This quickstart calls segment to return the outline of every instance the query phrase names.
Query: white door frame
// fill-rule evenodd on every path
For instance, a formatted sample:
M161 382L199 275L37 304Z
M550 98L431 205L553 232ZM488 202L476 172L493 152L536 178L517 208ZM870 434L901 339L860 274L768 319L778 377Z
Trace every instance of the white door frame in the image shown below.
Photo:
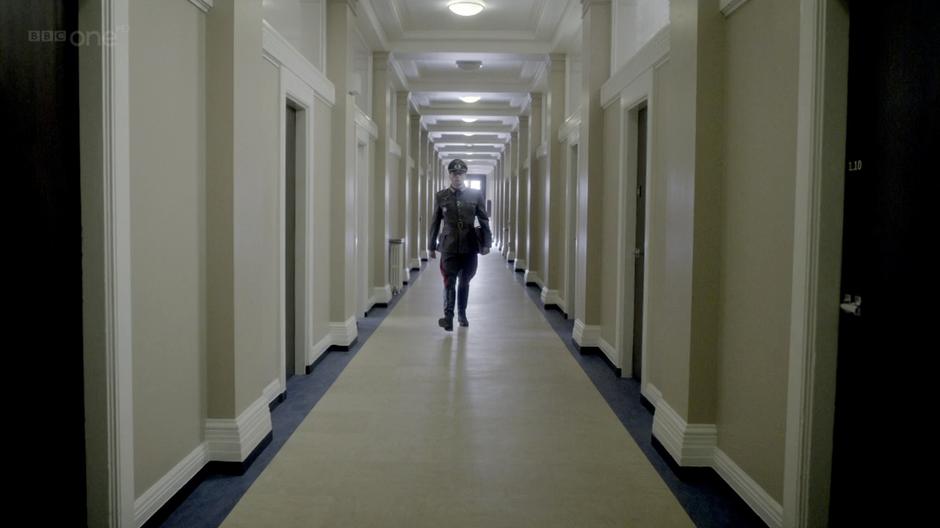
M800 0L800 17L797 158L793 273L783 506L784 527L813 527L827 525L831 471L836 356L837 352L843 206L848 54L848 14L841 0Z
M133 526L135 519L132 335L133 322L132 313L129 112L129 0L101 0L86 2L79 11L79 30L101 34L102 46L83 46L80 50L80 95L82 251L84 398L86 425L86 469L89 524L113 527Z

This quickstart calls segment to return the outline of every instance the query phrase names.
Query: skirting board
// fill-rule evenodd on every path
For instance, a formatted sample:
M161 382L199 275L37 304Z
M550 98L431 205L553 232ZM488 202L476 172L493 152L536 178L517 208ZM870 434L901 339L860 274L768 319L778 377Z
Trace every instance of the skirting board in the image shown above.
M274 379L268 386L263 389L263 397L265 402L270 405L272 402L286 391L286 387L282 387L280 379Z
M572 336L575 343L581 347L599 347L600 333L600 326L594 325L585 325L579 318L575 322Z
M410 260L409 266L410 270L420 270L421 266L421 260L417 258L415 258Z
M711 467L717 443L717 427L712 424L689 424L660 397L653 419L652 434L666 449L678 465L686 467Z
M233 462L243 462L251 453L272 430L271 416L265 395L262 395L235 419L207 419L204 430L204 434L210 461Z
M544 289L544 285L542 280L536 271L527 270L524 275L524 284L533 284L537 285L540 289Z
M514 271L518 271L525 270L527 265L525 259L516 259L514 262Z
M560 299L559 295L557 290L553 290L543 287L541 291L540 298L544 306L545 305L553 305L558 306Z
M203 442L139 497L134 500L135 526L141 526L152 516L191 480L196 476L209 460L207 443Z
M358 330L356 324L356 319L354 315L344 322L330 322L330 334L332 338L332 345L343 346L350 346L356 338L358 334Z
M509 261L514 261L515 259L515 251L513 250L509 250L506 255L506 259Z
M779 528L783 526L783 510L782 505L774 500L769 494L729 457L721 449L715 448L712 467L722 478L752 509L770 528Z
M613 366L616 371L620 371L620 377L632 377L631 372L623 372L616 349L604 339L602 337L598 337L598 346L599 348Z
M314 365L323 355L333 343L333 336L328 332L321 340L314 345L307 362L308 372L310 366Z
M374 304L388 304L392 299L393 295L391 286L388 284L382 287L375 287L373 293Z

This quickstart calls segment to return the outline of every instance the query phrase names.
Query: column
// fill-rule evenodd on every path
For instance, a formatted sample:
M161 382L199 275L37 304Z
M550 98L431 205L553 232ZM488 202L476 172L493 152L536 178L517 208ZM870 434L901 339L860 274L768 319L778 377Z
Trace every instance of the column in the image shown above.
M541 277L544 273L546 244L543 228L545 222L543 217L547 209L546 205L547 177L547 160L539 155L543 141L542 132L543 95L539 93L532 93L530 116L529 146L527 156L530 165L529 178L528 253L528 258L524 278L525 284L536 284L541 288L543 284Z
M545 140L547 151L544 161L547 166L545 172L547 179L545 191L547 209L543 217L542 231L544 239L549 241L545 254L544 282L541 296L544 306L561 306L568 315L573 313L573 298L569 295L567 300L562 304L567 264L566 253L566 198L567 176L570 169L567 153L568 145L559 141L559 132L565 121L566 79L566 58L564 54L552 54L550 58L549 89L545 103L543 125L547 134Z
M372 211L369 242L372 263L369 281L370 294L377 304L386 304L392 300L392 289L389 282L389 240L393 226L397 222L391 216L394 204L389 201L397 194L389 192L391 165L394 161L389 154L391 130L396 125L390 122L392 99L388 79L389 53L381 51L373 53L373 63L372 118L378 128L378 133L373 154L373 165L371 203Z

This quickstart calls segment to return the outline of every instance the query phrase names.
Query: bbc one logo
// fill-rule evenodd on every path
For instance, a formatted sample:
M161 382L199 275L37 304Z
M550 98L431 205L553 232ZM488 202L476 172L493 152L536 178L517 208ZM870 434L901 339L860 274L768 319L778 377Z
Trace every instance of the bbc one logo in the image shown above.
M101 31L72 31L72 32L61 30L29 30L27 34L28 41L32 43L66 43L76 46L110 46L116 43L117 37L117 32L113 31L99 32ZM118 30L122 32L127 32L127 27L122 27Z

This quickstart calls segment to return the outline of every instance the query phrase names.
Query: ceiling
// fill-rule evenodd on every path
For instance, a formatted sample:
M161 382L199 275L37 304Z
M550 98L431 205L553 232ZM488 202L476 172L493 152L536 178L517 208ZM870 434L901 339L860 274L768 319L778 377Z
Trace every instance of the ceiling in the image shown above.
M528 112L531 92L544 89L549 54L568 52L575 46L580 22L580 0L483 0L487 8L478 16L462 17L452 14L447 7L452 0L359 0L377 38L384 49L391 51L392 62L410 92L414 103L442 160L458 156L470 160L471 172L489 172L518 123L518 117ZM457 67L457 60L482 61L482 68L472 71L464 71ZM467 95L481 97L477 103L463 103L458 97ZM457 148L462 142L477 145L474 149ZM489 148L497 146L498 150L490 153ZM476 118L472 124L463 121Z

